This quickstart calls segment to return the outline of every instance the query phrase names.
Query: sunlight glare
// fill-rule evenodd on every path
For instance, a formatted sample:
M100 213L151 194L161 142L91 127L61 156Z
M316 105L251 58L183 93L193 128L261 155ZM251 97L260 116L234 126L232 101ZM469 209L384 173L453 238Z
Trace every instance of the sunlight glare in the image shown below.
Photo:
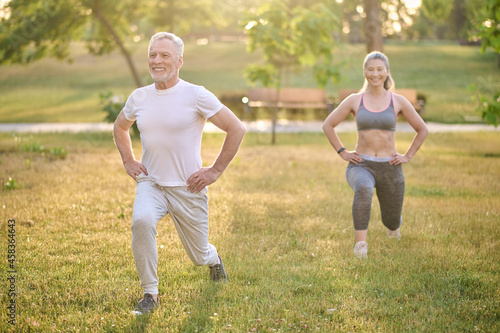
M257 23L256 21L252 21L248 23L245 27L246 30L250 30L251 29L258 24Z
M0 0L0 19L4 18L8 19L10 16L10 10L3 8L11 1L9 0Z
M403 3L404 1L406 7L410 9L415 9L421 6L421 0L403 0Z

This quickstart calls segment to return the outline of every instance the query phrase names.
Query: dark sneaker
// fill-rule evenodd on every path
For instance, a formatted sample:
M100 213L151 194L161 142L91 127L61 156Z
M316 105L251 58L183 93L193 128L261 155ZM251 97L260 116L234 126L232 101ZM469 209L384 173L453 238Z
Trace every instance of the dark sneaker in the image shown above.
M224 267L223 262L220 256L218 256L219 260L220 263L209 267L210 271L210 275L211 279L215 282L228 282L227 274L226 273Z
M158 308L160 304L159 300L157 301L154 300L151 294L147 293L145 293L143 299L139 301L139 302L134 312L138 315L148 314L149 313L153 311L157 308Z

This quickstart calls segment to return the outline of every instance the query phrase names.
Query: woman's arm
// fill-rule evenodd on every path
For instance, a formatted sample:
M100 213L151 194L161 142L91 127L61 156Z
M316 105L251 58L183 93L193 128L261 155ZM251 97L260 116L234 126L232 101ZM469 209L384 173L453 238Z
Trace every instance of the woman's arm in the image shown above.
M333 147L337 152L344 148L342 143L335 130L336 127L351 113L353 113L358 103L359 105L360 94L352 94L343 101L340 104L335 110L331 112L329 116L324 120L322 128L329 141ZM361 162L362 159L354 152L350 152L344 149L339 155L345 160L355 163Z
M423 143L425 139L428 134L428 130L426 124L408 100L404 97L400 95L394 94L395 98L397 101L397 105L399 105L399 111L416 132L416 134L411 144L403 156L396 153L394 157L389 163L395 165L402 163L408 163L415 155Z

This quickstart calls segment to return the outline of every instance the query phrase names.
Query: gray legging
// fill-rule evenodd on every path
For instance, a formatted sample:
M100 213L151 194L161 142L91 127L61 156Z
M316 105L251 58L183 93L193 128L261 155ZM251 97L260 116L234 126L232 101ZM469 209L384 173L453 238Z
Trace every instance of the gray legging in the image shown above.
M390 157L384 158L380 158L364 155L359 155L364 159L359 164L349 163L346 172L346 178L349 185L354 191L354 198L352 208L353 221L355 230L367 230L370 217L373 193L375 188L380 205L382 221L385 226L391 230L395 230L399 228L402 220L401 216L405 187L405 180L401 164L399 165L389 165Z

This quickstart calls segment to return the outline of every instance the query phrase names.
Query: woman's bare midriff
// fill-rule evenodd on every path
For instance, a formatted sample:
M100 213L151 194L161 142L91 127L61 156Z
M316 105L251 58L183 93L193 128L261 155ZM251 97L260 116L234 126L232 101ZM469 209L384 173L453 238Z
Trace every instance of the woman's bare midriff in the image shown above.
M355 149L357 153L377 157L390 157L396 153L395 140L395 132L384 131L380 130L366 130L362 131L358 131L358 141Z

